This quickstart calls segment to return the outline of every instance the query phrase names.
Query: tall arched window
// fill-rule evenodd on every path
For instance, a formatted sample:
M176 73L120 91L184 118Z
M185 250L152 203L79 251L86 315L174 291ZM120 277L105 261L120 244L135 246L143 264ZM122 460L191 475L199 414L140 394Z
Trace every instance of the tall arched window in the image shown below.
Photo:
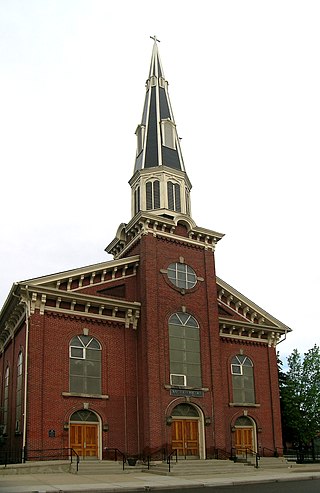
M185 386L198 388L202 386L201 373L200 342L199 325L196 319L189 313L179 312L172 315L169 320L169 338L170 360L170 384L176 386Z
M159 180L154 180L156 181L150 181L146 183L146 208L147 210L151 210L160 208L160 184Z
M244 355L237 355L232 359L231 366L232 379L233 393L233 402L235 403L246 404L255 403L254 379L253 366L251 359Z
M135 189L134 196L134 209L136 215L140 210L140 188L139 186Z
M168 203L168 209L178 212L181 212L181 206L180 189L180 185L176 183L170 181L167 183Z
M3 414L3 423L4 427L3 432L5 435L8 431L8 423L9 403L9 378L10 372L9 367L8 365L5 371L4 388L4 393Z
M16 393L16 421L15 430L17 433L21 431L21 427L22 407L22 394L23 372L23 356L21 351L19 352L17 363L17 370Z
M70 366L70 392L76 393L93 394L101 394L101 347L99 342L95 339L86 335L80 335L74 337L71 341L69 346Z

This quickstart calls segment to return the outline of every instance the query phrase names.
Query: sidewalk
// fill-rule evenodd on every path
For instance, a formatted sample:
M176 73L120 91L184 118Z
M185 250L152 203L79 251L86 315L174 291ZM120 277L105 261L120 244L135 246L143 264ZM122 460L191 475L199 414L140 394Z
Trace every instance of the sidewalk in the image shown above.
M180 477L174 476L162 476L139 471L128 474L120 474L88 476L65 473L31 474L0 476L0 493L45 493L49 492L88 493L131 491L153 491L164 488L174 488L178 490L184 487L197 486L219 486L266 482L273 482L299 480L320 480L320 465L308 465L297 468L290 468L283 470L274 469L266 470L251 468L247 471L236 475L220 474L201 476Z

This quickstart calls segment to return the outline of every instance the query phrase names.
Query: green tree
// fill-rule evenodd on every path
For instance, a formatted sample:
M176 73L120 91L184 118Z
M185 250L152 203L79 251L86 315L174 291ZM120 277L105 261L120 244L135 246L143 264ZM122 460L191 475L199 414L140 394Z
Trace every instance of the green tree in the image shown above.
M296 442L299 446L311 444L320 431L320 349L316 344L312 349L308 350L302 357L296 348L288 358L288 369L285 373L282 368L282 364L279 360L279 377L281 401L282 420L283 430L285 440Z

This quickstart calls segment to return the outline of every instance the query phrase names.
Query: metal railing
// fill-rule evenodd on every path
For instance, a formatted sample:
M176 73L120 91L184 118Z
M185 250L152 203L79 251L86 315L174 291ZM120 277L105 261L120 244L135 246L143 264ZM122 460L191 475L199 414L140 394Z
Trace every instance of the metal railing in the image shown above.
M70 460L71 463L73 463L73 457L76 461L76 469L78 472L79 466L80 458L77 452L72 448L53 448L51 449L27 449L25 457L24 462L28 461L37 460L41 461L50 460Z
M215 448L212 452L212 458L219 460L223 460L232 459L232 453L229 452L224 449Z
M243 447L239 448L232 448L231 453L232 456L234 461L238 461L237 460L240 453L245 459L248 463L248 455L251 455L255 457L255 467L259 469L259 463L260 457L259 453L249 448Z
M284 449L283 456L289 461L300 463L316 463L320 462L320 448L314 447L305 447L303 448Z
M170 474L171 470L171 460L174 455L175 455L176 460L176 464L178 460L178 456L177 449L174 449L167 457L168 471Z
M268 456L271 457L279 457L282 453L282 451L283 449L279 447L274 448L276 449L271 449L267 447L263 447L261 456L264 457ZM271 452L271 455L265 452Z
M114 454L114 459L109 459L111 460L118 461L118 455L120 454L122 457L122 465L123 471L125 467L125 463L127 462L127 455L123 452L117 448L110 448L108 447L104 449L106 453L111 452L115 453Z
M17 464L22 462L22 457L21 450L17 450L13 451L0 451L0 465L4 465L5 467L9 464Z
M147 462L147 467L149 471L150 468L150 462L153 460L161 460L163 463L166 459L166 449L162 447L148 454L145 459L143 460Z

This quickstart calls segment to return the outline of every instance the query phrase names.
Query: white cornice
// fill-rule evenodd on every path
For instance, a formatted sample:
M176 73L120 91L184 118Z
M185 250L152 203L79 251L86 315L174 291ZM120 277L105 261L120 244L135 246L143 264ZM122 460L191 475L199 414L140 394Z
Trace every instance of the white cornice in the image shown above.
M259 326L269 326L273 328L273 330L279 330L284 334L292 331L293 330L267 312L220 278L216 278L217 285L218 299L222 306L224 305L227 309L239 315L249 323L257 321Z
M216 243L225 235L220 233L196 226L195 222L188 215L179 213L173 213L171 217L165 217L156 214L141 211L127 224L122 224L118 229L116 238L104 249L109 253L113 254L116 259L123 257L143 235L152 234L152 235L165 238L182 243L191 245L214 251ZM188 236L182 236L175 234L175 230L179 223L186 225L187 227Z

